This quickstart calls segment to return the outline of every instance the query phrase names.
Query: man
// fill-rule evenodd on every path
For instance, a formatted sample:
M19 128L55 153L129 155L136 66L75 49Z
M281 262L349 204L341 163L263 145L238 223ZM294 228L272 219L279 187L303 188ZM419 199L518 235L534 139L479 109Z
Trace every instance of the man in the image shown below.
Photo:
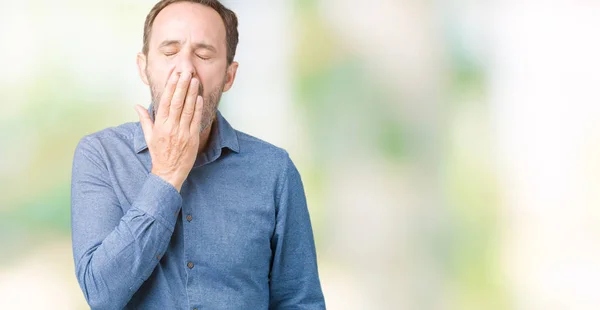
M217 110L221 94L232 87L238 66L233 60L238 40L237 19L234 13L215 0L162 0L152 9L146 19L142 52L137 59L141 79L150 87L152 102L149 108L136 107L140 121L106 129L82 138L75 151L72 175L72 239L77 278L91 309L324 309L325 305L319 281L313 235L301 180L297 170L285 151L234 129Z

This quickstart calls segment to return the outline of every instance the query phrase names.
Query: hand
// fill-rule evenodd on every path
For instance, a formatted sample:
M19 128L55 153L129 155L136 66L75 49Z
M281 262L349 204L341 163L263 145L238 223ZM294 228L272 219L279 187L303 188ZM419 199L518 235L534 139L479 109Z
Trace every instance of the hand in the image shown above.
M191 72L174 73L174 67L170 73L153 123L146 109L138 104L136 108L152 161L152 173L162 178L180 191L182 185L192 168L198 153L200 128L203 105L203 98L198 95L199 81L196 77L191 78Z

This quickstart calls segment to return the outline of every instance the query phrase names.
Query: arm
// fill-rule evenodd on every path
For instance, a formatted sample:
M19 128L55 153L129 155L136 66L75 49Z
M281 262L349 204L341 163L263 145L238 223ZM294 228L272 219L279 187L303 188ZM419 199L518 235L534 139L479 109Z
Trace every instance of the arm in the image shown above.
M155 175L149 173L130 209L124 215L120 206L109 179L108 171L91 139L83 138L76 149L73 163L71 200L73 249L77 279L88 303L92 309L122 309L152 272L159 261L158 256L163 254L167 247L175 226L178 211L181 207L181 197L175 188Z
M301 178L292 161L288 158L281 182L276 208L276 225L274 234L271 241L271 246L273 250L273 258L270 275L270 304L269 309L325 309L325 303L320 284L318 273L316 255L312 229Z
M155 124L142 106L136 107L152 161L152 172L147 177L130 209L123 215L119 202L111 185L109 174L99 148L95 148L91 137L82 139L75 152L72 176L72 225L73 247L77 278L87 300L93 309L116 309L123 308L155 268L170 240L182 202L179 192L195 161L199 147L203 100L198 94L199 79L190 72L178 73L172 66L158 109Z

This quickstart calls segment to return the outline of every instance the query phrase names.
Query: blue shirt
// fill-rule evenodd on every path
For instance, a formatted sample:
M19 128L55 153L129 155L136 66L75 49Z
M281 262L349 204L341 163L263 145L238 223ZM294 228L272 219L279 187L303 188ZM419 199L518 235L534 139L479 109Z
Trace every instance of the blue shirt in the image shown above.
M91 309L240 309L247 310L270 309L326 309L319 280L313 234L300 175L285 150L233 129L218 111L205 151L199 155L180 192L161 178L151 173L151 160L139 121L110 128L83 137L75 150L72 173L71 199L73 252L77 279Z

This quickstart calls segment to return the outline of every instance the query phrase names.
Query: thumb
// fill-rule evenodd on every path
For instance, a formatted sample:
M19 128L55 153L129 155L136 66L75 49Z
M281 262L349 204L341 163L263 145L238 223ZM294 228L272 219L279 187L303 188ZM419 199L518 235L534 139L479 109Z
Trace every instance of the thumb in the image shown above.
M141 126L145 137L147 139L149 139L153 127L153 123L146 109L140 105L135 105L135 109L139 117Z

